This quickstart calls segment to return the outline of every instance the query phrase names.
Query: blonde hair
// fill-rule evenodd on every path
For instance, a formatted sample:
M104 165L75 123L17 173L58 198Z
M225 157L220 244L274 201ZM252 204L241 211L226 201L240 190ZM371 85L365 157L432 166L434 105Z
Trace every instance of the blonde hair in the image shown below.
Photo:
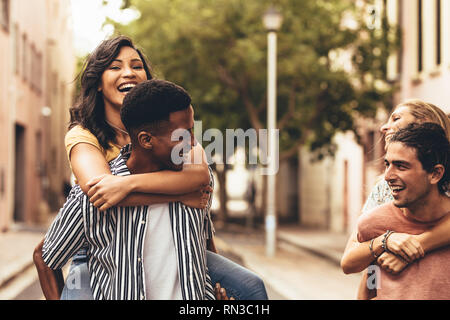
M444 130L446 134L448 140L450 141L450 120L448 116L441 109L434 105L423 101L418 99L412 99L398 104L396 108L403 106L408 107L411 114L416 120L417 118L418 123L429 122L435 123L441 126Z

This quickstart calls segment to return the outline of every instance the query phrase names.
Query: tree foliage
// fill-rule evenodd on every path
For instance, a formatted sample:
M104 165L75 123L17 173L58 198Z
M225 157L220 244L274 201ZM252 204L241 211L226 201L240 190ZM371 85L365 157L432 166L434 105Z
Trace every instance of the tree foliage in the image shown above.
M398 44L398 32L388 26L384 17L381 30L368 28L364 20L365 8L357 7L354 1L346 0L278 0L276 5L283 15L283 23L278 35L278 71L277 124L280 131L280 159L295 156L300 145L307 145L320 155L333 154L332 138L338 131L355 130L355 117L373 117L379 105L389 105L393 87L386 81L386 63L388 55ZM267 47L266 32L262 23L262 16L272 2L264 0L126 0L123 5L140 11L140 17L126 26L113 22L118 33L129 35L146 52L158 76L179 84L186 88L192 96L197 118L203 120L203 128L214 127L222 130L226 128L259 129L266 127L266 53ZM346 26L345 21L352 21L356 28Z

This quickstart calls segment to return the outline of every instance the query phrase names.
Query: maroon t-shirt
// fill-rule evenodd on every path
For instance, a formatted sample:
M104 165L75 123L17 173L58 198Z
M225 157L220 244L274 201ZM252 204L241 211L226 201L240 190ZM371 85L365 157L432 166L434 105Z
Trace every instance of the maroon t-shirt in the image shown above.
M399 300L414 299L419 300L446 299L450 299L450 276L449 272L450 260L450 247L446 247L426 254L424 258L418 260L409 265L399 275L392 275L381 269L379 283L380 287L377 291L377 299L395 299ZM392 203L388 203L372 210L360 216L358 223L358 241L364 242L384 234L388 229L396 232L412 234L420 234L432 228L438 221L430 223L425 223L414 220L404 215L401 209L395 207Z

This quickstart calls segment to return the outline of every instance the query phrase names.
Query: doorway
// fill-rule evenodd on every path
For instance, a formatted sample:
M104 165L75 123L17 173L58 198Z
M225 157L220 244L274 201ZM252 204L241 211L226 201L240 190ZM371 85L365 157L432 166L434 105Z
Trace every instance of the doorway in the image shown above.
M16 124L15 129L15 164L14 205L14 222L21 222L25 221L25 205L24 201L25 179L25 127Z

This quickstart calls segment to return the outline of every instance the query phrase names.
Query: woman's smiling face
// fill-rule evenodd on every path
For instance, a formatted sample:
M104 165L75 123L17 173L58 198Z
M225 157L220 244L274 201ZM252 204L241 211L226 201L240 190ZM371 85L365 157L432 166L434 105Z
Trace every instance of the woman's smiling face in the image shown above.
M386 143L388 141L390 136L394 133L400 129L405 127L409 124L417 121L415 117L410 113L409 107L405 106L398 106L395 110L391 115L387 123L383 125L379 130L384 134Z
M135 85L148 79L145 71L143 62L136 50L127 46L123 46L118 55L102 74L101 81L98 91L102 92L105 108L113 107L120 110L125 96Z

